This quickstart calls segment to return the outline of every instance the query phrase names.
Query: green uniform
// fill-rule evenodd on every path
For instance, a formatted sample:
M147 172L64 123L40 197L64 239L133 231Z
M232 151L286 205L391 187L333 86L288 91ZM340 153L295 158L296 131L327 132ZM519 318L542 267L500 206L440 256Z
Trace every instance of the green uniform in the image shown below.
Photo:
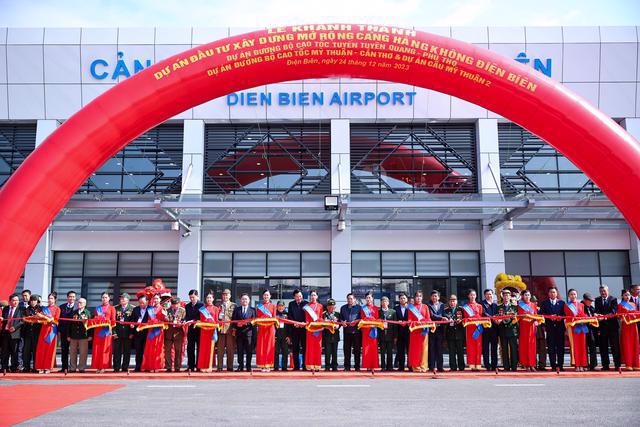
M392 371L393 369L393 351L394 345L397 335L397 331L398 325L392 324L387 324L387 328L382 329L378 328L378 341L380 349L381 365L381 370ZM397 315L395 309L391 308L384 310L380 307L379 312L380 320L388 320L397 321Z
M517 343L518 331L518 322L513 318L508 319L504 319L497 325L500 342L501 352L503 367L506 371L516 371L518 363L518 347ZM517 315L517 306L512 304L502 304L498 306L498 315Z
M323 342L325 349L325 370L332 370L337 371L337 357L338 343L340 340L340 333L338 328L336 328L333 334L327 330L323 330ZM335 321L340 322L341 320L340 313L335 310L331 313L325 310L321 318L325 321Z
M461 307L452 308L448 305L444 311L444 317L449 320L453 320L453 325L450 324L445 326L445 333L449 355L449 366L452 371L460 370L461 371L465 369L464 354L464 348L466 340L465 328L464 328L462 323L463 315Z
M113 367L115 372L128 370L131 354L131 340L130 336L134 334L134 327L131 325L125 325L117 323L113 330L114 337L113 342ZM124 308L121 304L119 304L114 307L116 312L116 321L125 322L132 322L138 320L132 318L134 306L128 303Z

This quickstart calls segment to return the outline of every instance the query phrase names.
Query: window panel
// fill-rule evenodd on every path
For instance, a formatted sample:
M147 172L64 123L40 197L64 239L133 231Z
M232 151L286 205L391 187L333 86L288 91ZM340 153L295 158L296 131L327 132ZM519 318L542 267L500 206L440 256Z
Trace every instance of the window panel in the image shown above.
M529 252L517 252L505 251L505 264L506 274L512 274L517 275L526 276L530 275L530 271Z
M233 267L234 276L243 277L252 276L266 276L266 253L262 252L238 252L234 254Z
M267 274L270 276L278 276L283 277L300 276L300 252L285 252L283 253L269 253L267 258L268 264Z
M559 252L531 252L531 258L532 274L535 275L563 276L565 274L563 252L557 251Z
M179 252L155 252L153 255L153 276L158 277L169 276L176 277L178 276Z
M602 251L599 253L600 259L601 275L622 276L629 275L630 270L629 265L629 256L627 251Z
M205 252L203 256L203 276L232 276L232 258L233 256L231 252Z
M89 252L85 254L84 276L116 276L117 272L117 253L113 252Z
M416 259L417 275L422 276L449 276L449 252L416 252Z
M381 272L380 259L380 252L352 252L352 276L379 276Z
M118 264L118 276L149 276L151 272L152 253L148 252L136 252L126 253L119 253Z
M415 274L414 267L414 252L382 252L382 276L412 276Z
M479 269L479 254L476 252L450 252L451 270L451 275L464 276L477 276L480 274Z
M54 257L54 274L56 277L67 276L82 276L83 266L83 252L55 252Z
M302 252L302 276L330 276L331 273L330 252Z
M565 251L566 273L569 276L595 276L599 275L598 260L598 253L595 251Z

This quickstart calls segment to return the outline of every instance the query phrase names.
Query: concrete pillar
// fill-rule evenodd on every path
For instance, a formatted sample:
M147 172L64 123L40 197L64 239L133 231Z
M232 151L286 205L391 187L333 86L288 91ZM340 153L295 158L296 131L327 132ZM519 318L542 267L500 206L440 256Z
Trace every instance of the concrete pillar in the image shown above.
M346 226L343 231L338 231L338 219L333 219L331 225L331 273L332 297L337 301L338 306L346 301L346 294L351 291L351 230L350 221L346 219ZM342 195L342 201L347 203L350 192L350 121L345 119L336 119L331 121L331 194Z
M192 225L190 234L186 236L183 228L180 231L178 276L177 295L183 300L187 300L189 290L194 289L201 290L202 257L201 255L202 247L202 238L200 225Z
M350 123L348 119L335 119L331 121L331 193L346 195L350 194Z
M498 128L496 119L479 119L476 125L478 142L477 149L477 164L479 192L483 195L493 195L498 198L501 193ZM503 238L504 231L502 227L492 231L488 225L483 225L481 233L481 251L480 255L481 267L481 288L492 288L496 275L505 271L504 243Z
M204 133L205 125L203 120L184 120L183 147L182 187L181 195L201 195L203 192L204 151Z
M499 147L497 119L479 119L476 124L477 137L478 143L477 158L478 162L477 166L478 182L479 192L483 194L501 194L500 181L500 170Z
M23 289L27 289L46 298L51 289L51 278L53 259L53 255L51 251L51 232L48 228L39 241L25 267ZM52 132L56 130L59 124L58 120L37 120L35 148L37 148Z
M183 165L181 198L185 196L197 197L203 195L204 147L204 133L205 125L203 120L184 120L183 152ZM177 294L181 299L186 300L190 289L201 289L202 253L202 239L200 223L192 223L189 234L181 227L179 231L179 251L178 284Z
M629 255L630 261L631 277L632 283L640 283L640 242L637 235L630 229L630 250ZM635 139L640 141L640 118L627 118L622 121L622 125Z

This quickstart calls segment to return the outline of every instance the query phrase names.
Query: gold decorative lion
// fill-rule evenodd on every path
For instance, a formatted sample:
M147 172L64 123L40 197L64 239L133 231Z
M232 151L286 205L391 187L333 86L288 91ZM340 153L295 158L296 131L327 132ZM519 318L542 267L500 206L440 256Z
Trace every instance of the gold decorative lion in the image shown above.
M507 288L513 291L520 293L527 288L526 284L522 281L521 276L517 275L509 275L505 273L500 273L495 277L494 284L495 288L498 298L498 303L501 304L502 300L501 294L503 289Z

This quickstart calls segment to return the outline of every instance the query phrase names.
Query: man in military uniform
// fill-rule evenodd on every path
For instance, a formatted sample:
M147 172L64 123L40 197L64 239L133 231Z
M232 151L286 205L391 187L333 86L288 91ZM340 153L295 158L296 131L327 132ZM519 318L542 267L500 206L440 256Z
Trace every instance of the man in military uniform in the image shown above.
M182 366L183 352L183 348L185 337L184 327L182 325L186 312L184 308L180 304L180 299L176 297L171 299L171 303L167 313L165 321L172 323L165 332L164 338L165 368L167 372L175 371L179 372Z
M325 370L337 371L337 356L338 344L340 340L339 328L335 328L333 335L329 330L323 330L323 342L325 350ZM336 303L334 299L329 299L327 303L326 309L323 313L323 321L334 322L340 322L340 313L335 311Z
M283 322L279 322L276 332L276 336L274 358L274 371L279 371L277 370L287 371L288 360L289 354L288 347L290 340L289 340L287 331L288 325ZM277 304L276 317L279 319L287 319L288 317L285 309L285 305L283 301L279 301Z
M90 332L87 331L85 322L69 322L68 333L68 340L70 347L69 372L75 372L77 368L80 373L84 373L87 366L88 346L93 337L93 330ZM92 318L90 311L86 309L86 298L79 298L77 304L78 308L72 313L72 319L88 320Z
M588 332L586 335L586 344L589 357L589 362L588 367L590 371L594 371L597 365L597 354L598 332L598 328L588 324ZM594 299L591 294L587 292L583 296L584 313L590 317L595 317L596 312L595 311Z
M461 309L457 304L457 296L453 294L449 296L449 303L444 312L444 317L450 321L446 328L445 333L448 346L449 358L449 364L451 371L462 371L465 369L464 354L464 347L466 339L465 330L462 322L463 318L463 314Z
M516 371L518 363L518 350L517 346L518 328L518 324L515 318L508 318L500 321L498 325L498 335L500 339L501 353L504 371ZM498 316L517 316L517 306L512 303L510 289L503 289L502 294L502 303L498 307Z
M227 371L233 371L233 362L235 350L235 329L230 327L230 323L224 323L221 328L218 335L218 341L216 346L217 356L217 370L218 372L222 371L225 352L227 357ZM222 301L219 312L219 321L230 321L236 306L236 304L230 300L231 292L229 289L225 289L222 293Z
M114 372L127 371L129 367L131 352L131 344L134 332L132 325L125 325L117 322L113 330L113 364ZM121 322L131 322L134 308L135 308L130 302L130 295L127 293L122 293L119 298L120 304L115 307L116 315L116 321Z

